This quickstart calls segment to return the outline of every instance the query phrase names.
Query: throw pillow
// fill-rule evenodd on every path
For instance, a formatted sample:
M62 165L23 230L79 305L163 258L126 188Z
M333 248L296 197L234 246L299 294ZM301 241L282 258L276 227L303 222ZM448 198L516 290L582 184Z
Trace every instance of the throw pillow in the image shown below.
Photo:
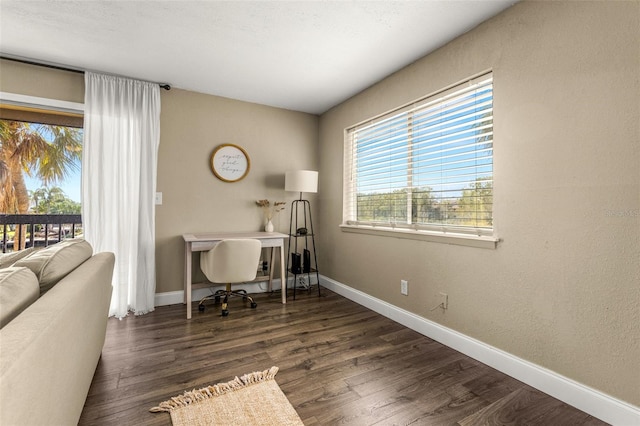
M37 276L40 286L40 291L41 295L50 289L58 282L82 263L92 256L93 250L90 244L83 239L69 239L37 251L15 263L14 266L21 266L28 267Z
M33 247L23 250L6 253L0 253L0 269L9 267L19 260L29 255L34 251Z
M9 267L0 270L0 329L6 325L31 304L38 299L40 293L38 280L34 273L29 269L25 267Z

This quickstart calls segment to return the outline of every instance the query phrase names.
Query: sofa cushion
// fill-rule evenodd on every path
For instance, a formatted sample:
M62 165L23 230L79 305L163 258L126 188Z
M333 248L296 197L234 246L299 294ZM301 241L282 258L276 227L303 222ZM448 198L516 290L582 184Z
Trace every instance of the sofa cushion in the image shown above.
M40 293L43 294L50 289L59 281L73 270L92 256L93 250L90 244L83 239L69 239L37 251L15 263L14 266L22 266L27 267L32 270L38 279L40 287Z
M25 267L9 267L0 269L0 329L7 324L31 304L38 299L40 292L38 280L34 273L29 269Z
M32 247L27 249L8 253L0 253L0 269L9 267L19 260L29 255L33 252L34 248Z

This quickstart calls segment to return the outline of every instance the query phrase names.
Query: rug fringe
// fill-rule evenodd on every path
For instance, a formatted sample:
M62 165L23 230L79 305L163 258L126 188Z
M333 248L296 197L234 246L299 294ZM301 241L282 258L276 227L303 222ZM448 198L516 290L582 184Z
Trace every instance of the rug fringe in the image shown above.
M273 379L278 371L278 367L274 366L267 370L250 373L244 375L239 378L237 376L230 382L217 384L196 390L186 391L181 395L173 397L169 400L161 402L158 406L150 408L149 412L169 412L176 409L188 406L197 402L218 396L247 387L247 386Z

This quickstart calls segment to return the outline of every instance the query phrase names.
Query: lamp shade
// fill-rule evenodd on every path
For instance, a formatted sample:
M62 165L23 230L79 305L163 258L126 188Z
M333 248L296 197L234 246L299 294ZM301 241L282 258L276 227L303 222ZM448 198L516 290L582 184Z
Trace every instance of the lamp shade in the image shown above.
M300 171L288 171L285 175L285 191L299 192L316 193L318 185L318 171L298 170Z

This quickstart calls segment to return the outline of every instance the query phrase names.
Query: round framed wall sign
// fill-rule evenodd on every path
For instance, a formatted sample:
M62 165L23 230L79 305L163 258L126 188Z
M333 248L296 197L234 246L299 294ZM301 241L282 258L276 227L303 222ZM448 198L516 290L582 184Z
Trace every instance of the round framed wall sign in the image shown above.
M232 144L222 144L215 148L211 156L211 167L214 174L218 179L227 182L236 182L246 177L249 172L250 166L250 160L248 155L244 149L239 146Z

